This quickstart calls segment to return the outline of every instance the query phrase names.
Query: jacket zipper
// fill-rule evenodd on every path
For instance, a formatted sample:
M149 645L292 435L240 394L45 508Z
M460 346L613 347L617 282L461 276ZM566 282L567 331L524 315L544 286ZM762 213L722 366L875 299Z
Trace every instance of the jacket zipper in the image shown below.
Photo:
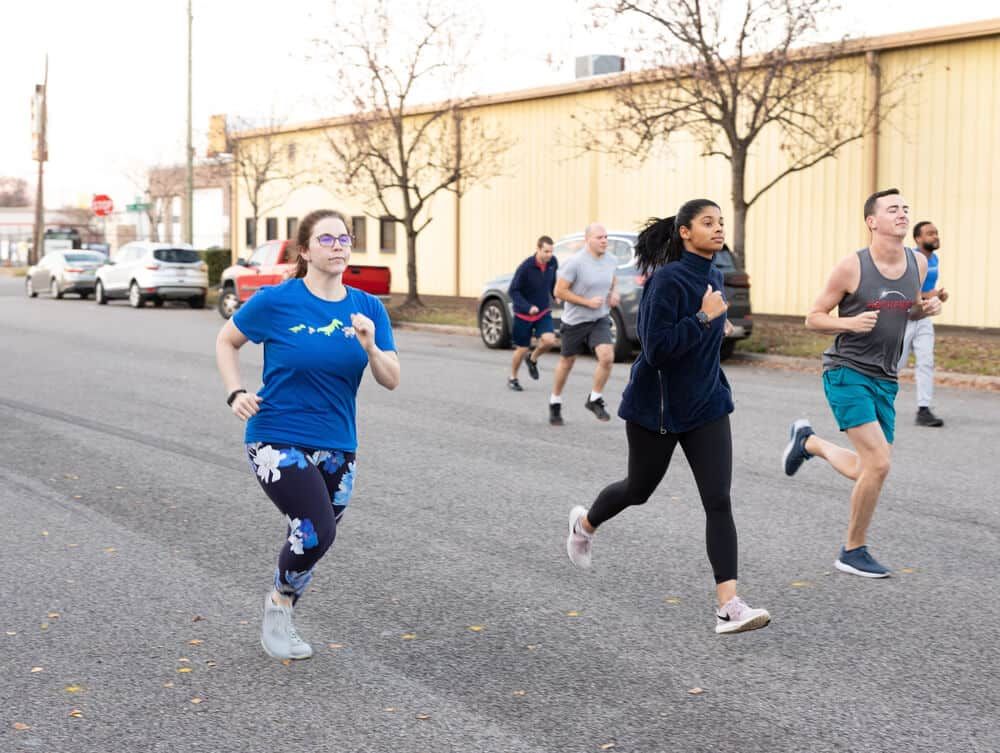
M659 369L657 369L658 381L659 381L660 401L660 420L659 433L662 435L667 433L663 425L664 421L664 402L662 380L662 375Z

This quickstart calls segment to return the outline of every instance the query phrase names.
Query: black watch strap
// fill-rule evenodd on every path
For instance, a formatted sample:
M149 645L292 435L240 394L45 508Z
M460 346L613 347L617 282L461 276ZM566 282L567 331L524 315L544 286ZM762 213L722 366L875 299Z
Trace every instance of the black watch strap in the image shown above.
M711 321L706 313L702 311L700 311L695 314L695 317L699 323L704 329L708 329L711 325Z
M243 393L247 393L247 390L243 388L238 389L233 391L228 397L226 401L227 405L231 407L235 399L239 394Z

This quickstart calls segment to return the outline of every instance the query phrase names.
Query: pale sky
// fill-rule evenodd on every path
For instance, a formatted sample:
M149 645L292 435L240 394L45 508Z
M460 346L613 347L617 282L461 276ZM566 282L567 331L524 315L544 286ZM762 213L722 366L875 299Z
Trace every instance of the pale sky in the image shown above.
M186 0L37 0L31 4L2 0L0 7L0 174L26 178L33 187L37 166L31 159L31 100L35 84L42 81L45 51L49 54L49 161L46 165L46 205L87 204L93 193L110 193L120 208L137 193L127 177L145 165L183 161L186 108ZM333 0L194 0L194 122L196 147L202 152L209 115L217 113L263 118L277 116L289 122L328 116L331 105L329 64L307 58L317 51L310 40L327 36ZM463 13L471 13L484 28L469 93L508 91L574 80L574 56L592 53L624 54L627 46L607 30L594 30L583 0L452 0ZM843 12L830 20L830 36L871 36L1000 16L996 0L842 0ZM344 8L366 0L338 0L337 7Z

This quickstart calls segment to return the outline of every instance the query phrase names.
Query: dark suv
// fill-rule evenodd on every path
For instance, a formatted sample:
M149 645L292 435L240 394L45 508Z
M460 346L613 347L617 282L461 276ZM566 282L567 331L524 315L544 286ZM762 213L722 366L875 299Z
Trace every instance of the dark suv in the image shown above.
M619 362L627 360L638 345L636 328L639 302L642 290L642 282L634 265L634 245L638 234L630 232L609 232L607 252L618 259L618 289L621 299L619 306L611 311L615 360ZM724 360L731 355L738 340L749 337L752 331L749 276L743 270L736 267L734 258L728 248L716 253L714 263L723 273L725 282L725 295L729 305L727 316L734 329L733 333L723 341L721 355ZM513 273L492 279L486 283L479 300L478 315L480 332L484 343L490 348L509 348L511 343L513 308L508 289ZM582 232L561 238L555 245L554 252L561 265L573 254L583 248L584 238ZM552 315L558 323L561 313L561 305L555 303Z

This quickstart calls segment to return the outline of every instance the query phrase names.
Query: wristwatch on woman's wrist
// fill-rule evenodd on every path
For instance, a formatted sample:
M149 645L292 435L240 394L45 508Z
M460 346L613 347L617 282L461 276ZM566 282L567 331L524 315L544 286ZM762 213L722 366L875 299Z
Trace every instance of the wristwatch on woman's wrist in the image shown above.
M699 324L705 329L709 329L711 325L711 321L708 316L704 311L699 311L694 315Z
M247 390L243 388L240 388L233 391L228 397L226 401L227 405L231 407L238 394L247 393Z

